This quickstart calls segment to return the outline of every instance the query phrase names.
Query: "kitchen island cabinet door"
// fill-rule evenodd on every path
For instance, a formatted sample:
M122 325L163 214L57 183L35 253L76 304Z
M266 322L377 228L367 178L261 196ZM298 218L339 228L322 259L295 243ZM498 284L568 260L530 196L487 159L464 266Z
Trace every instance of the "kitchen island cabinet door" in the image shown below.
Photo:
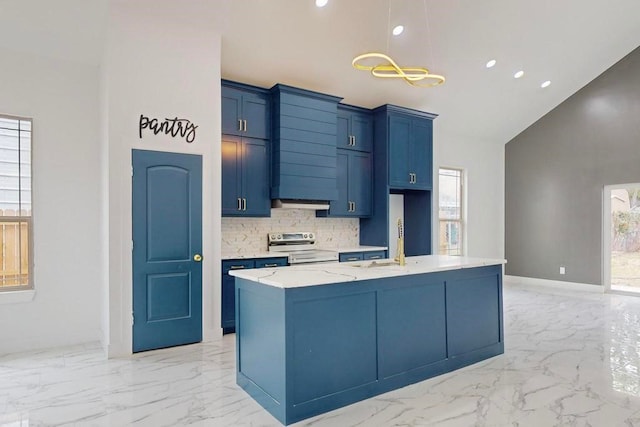
M417 369L427 369L434 363L444 361L447 357L447 344L445 302L445 281L430 283L426 281L417 285L411 286L400 286L386 289L379 293L378 308L379 376L384 379L391 378L397 375L404 375Z
M454 365L461 366L468 364L468 360L477 360L493 352L496 347L503 345L502 304L502 278L500 271L486 269L487 274L474 274L468 272L446 282L448 356Z

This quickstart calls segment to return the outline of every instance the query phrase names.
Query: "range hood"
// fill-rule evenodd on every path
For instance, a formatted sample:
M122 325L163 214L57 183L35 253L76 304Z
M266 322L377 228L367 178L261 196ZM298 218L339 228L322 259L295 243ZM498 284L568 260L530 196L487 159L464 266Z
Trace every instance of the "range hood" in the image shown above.
M328 210L330 206L328 201L307 200L291 199L273 199L272 202L272 208L295 209L323 210Z

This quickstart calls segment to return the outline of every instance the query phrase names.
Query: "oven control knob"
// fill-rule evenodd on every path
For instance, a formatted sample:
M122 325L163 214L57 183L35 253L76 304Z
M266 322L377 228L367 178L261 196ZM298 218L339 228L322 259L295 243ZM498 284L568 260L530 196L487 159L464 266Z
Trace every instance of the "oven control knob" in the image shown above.
M312 238L314 237L313 234L314 233L309 233L309 238L313 239Z
M305 239L309 237L308 234L305 233L303 236Z
M276 235L272 235L270 236L272 240L275 240L276 239Z
M282 239L282 235L277 235L277 239Z

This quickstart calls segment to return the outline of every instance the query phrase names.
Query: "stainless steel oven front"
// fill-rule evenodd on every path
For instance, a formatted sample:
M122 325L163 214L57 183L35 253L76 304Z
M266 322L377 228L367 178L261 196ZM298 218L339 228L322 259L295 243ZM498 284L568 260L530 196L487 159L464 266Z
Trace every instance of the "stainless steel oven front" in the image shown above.
M288 253L288 261L290 265L332 262L336 262L340 259L338 252L329 250L319 249L316 248L316 236L314 232L305 231L301 232L274 232L268 233L268 250L271 252L284 252Z

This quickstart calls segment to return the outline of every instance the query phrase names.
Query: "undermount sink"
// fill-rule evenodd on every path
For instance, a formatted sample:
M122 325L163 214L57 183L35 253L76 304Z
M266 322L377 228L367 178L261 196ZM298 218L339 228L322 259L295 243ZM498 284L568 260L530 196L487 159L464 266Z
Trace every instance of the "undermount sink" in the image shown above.
M366 268L380 267L389 266L397 266L400 264L396 261L392 260L385 260L379 261L375 260L373 261L369 261L371 262L348 264L353 267Z

